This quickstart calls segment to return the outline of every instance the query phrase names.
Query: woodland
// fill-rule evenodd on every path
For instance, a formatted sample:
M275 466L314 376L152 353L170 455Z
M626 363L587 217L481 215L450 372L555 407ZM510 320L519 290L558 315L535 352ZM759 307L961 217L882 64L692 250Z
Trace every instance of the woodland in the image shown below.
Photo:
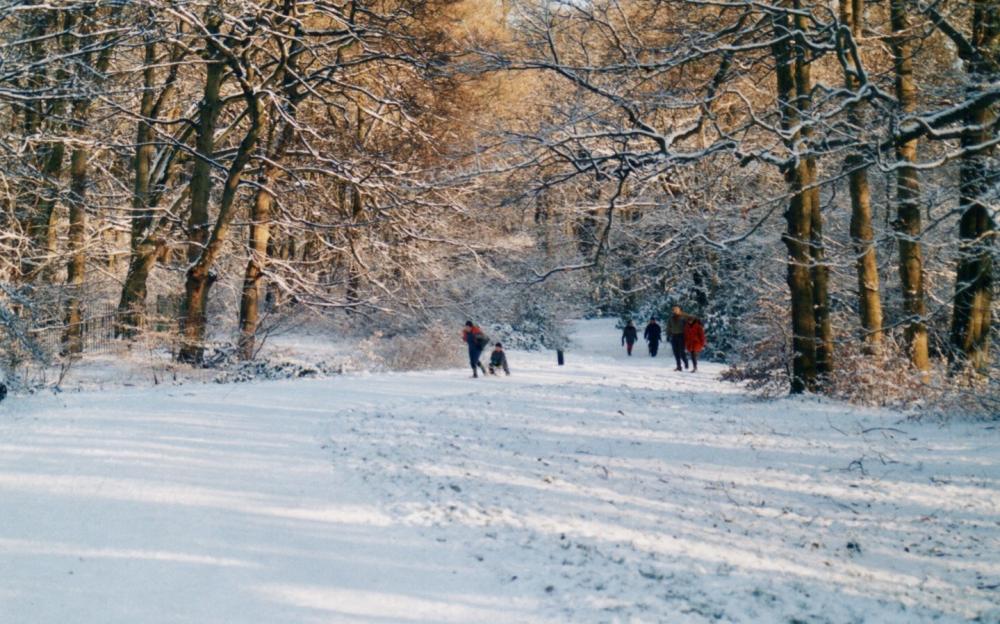
M101 343L162 351L182 365L207 366L219 349L253 360L268 332L304 315L335 320L338 333L420 342L455 338L465 318L508 326L551 348L562 348L560 322L579 317L662 318L674 304L706 320L709 358L729 365L726 377L766 394L815 393L864 403L912 405L995 416L1000 412L1000 374L994 276L1000 184L1000 0L775 0L182 0L38 1L0 3L0 340L8 386L27 385L26 364L66 365Z

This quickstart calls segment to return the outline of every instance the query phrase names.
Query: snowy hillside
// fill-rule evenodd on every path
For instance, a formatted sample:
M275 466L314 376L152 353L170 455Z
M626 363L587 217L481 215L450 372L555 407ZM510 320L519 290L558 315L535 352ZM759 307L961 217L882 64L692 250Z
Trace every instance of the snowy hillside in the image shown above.
M512 377L472 380L467 370L367 375L232 385L198 385L10 398L0 406L0 622L13 624L218 622L251 624L499 622L1000 622L1000 438L994 424L914 424L893 413L859 410L810 397L761 402L715 379L721 368L707 363L699 373L674 373L668 347L653 361L641 346L627 359L611 322L580 323L565 367L556 367L554 354L510 353Z

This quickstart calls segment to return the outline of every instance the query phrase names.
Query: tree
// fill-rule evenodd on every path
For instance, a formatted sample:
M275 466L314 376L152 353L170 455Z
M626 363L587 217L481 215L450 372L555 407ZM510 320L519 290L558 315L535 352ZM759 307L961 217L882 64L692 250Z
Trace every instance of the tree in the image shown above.
M868 177L868 166L862 150L857 148L845 158L844 164L849 180L851 207L850 231L857 275L859 316L868 353L881 353L883 337L883 315L872 217L871 194ZM864 20L864 0L840 0L840 39L838 47L845 77L845 87L859 99L864 97L862 90L870 90L861 56L859 40L862 35ZM865 124L860 102L850 102L847 109L847 122L850 132L858 132Z
M196 160L192 176L188 227L189 241L184 303L182 309L182 343L177 357L182 363L201 364L204 353L204 340L206 329L206 312L210 290L216 279L213 269L227 239L236 208L237 192L244 172L251 159L262 129L264 113L261 101L262 95L255 81L260 80L258 68L251 63L251 50L243 46L262 25L258 19L247 17L236 22L225 36L221 34L225 18L220 4L207 7L203 24L192 24L204 33L206 68L203 98L200 105L197 135ZM208 203L212 185L211 170L214 159L216 126L220 107L223 72L228 68L240 88L248 125L225 175L222 194L214 224L209 223ZM250 33L236 34L245 27Z
M814 202L816 195L811 191L815 185L815 163L795 153L806 138L802 136L801 104L799 98L811 90L806 69L794 51L793 29L788 13L781 12L773 16L773 50L778 101L781 123L791 155L783 168L791 197L786 212L787 231L784 238L788 253L787 282L791 297L792 345L794 352L792 366L791 393L816 390L817 377L821 372L816 310L819 297L815 291L817 287L813 270L814 255L810 249L817 236L811 232L816 221L812 214L820 209Z
M896 156L899 161L896 172L896 199L897 217L895 223L899 253L899 271L903 294L906 334L906 339L912 366L925 374L930 368L928 335L925 319L927 312L925 300L923 256L921 247L922 223L919 204L920 192L919 174L916 166L918 138L898 138L895 146ZM892 35L890 39L895 71L895 92L900 116L916 113L917 89L913 74L913 53L910 40L913 35L904 0L891 0L890 5Z
M989 365L989 354L993 289L993 247L997 229L988 203L995 198L1000 176L991 160L996 145L997 115L993 106L984 103L969 107L965 117L960 140L962 151L959 176L959 209L961 213L959 229L959 255L956 278L951 329L951 358L954 364L966 363L975 370L984 371ZM1000 74L1000 5L987 0L974 0L971 18L970 37L966 38L941 15L930 8L933 21L954 43L964 64L967 78L967 96L976 97Z
M81 35L80 50L76 70L76 83L81 91L71 101L70 138L73 144L70 160L70 181L67 199L69 210L68 250L70 257L67 267L67 283L69 294L65 314L64 350L68 353L79 354L83 350L82 313L86 267L87 217L87 190L90 183L89 179L88 162L91 153L84 133L88 124L94 99L106 75L115 47L114 42L121 35L115 28L100 38L94 34L97 16L94 7L87 7L81 11L81 22L77 28Z

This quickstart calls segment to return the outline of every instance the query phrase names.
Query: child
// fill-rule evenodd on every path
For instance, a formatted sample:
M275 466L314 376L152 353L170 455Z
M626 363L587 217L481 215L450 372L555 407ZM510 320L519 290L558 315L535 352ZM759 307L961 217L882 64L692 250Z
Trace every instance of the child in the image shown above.
M628 356L632 355L633 346L637 341L637 330L632 320L629 320L623 331L622 340L622 344L626 347Z
M490 356L489 367L489 371L491 375L497 375L497 369L503 368L502 369L508 377L510 372L504 350L500 342L496 343L493 351Z
M662 337L661 327L654 318L651 318L644 332L644 337L648 344L649 354L652 357L656 357L658 351L658 347Z

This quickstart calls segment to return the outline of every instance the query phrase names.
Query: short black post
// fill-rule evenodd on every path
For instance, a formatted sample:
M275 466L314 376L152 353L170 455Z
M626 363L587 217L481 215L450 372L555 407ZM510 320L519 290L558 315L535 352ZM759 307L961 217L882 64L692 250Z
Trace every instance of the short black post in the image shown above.
M559 366L563 366L564 364L564 354L563 350L559 349L561 350L557 350L557 362Z

